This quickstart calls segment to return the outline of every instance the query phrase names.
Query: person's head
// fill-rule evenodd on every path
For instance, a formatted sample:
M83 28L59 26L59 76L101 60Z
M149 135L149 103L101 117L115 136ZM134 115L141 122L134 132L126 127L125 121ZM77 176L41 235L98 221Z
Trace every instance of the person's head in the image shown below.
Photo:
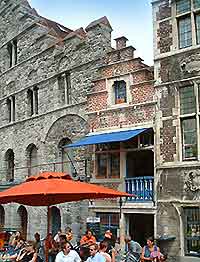
M105 238L110 239L112 238L112 232L110 230L106 230L105 234L104 235Z
M52 233L48 233L47 235L47 239L50 240L54 239L53 238Z
M19 231L18 230L15 234L15 238L16 240L20 239L21 235L21 232Z
M89 238L93 235L91 230L87 230L86 232L86 236Z
M108 243L104 241L100 242L100 244L99 249L104 252L106 252L108 248Z
M36 251L36 247L35 247L34 243L30 242L27 242L25 245L25 247L28 253L29 252L35 252Z
M67 227L66 232L67 233L72 233L72 229L69 227Z
M97 244L93 244L89 246L89 251L91 256L95 256L95 255L98 251L98 245Z
M60 234L59 237L59 241L61 245L61 246L67 243L67 239L65 234Z
M129 235L125 237L125 242L126 244L130 243L131 239L131 237Z
M17 242L16 247L17 248L21 248L25 245L25 241L22 239L21 239Z
M37 231L34 235L36 241L40 241L40 235Z
M154 244L154 238L152 237L148 237L147 239L147 243L148 247L152 247Z
M70 252L71 248L71 244L68 242L66 242L62 247L63 252L64 254L68 254Z
M62 231L60 228L57 232L58 236L59 235L63 232Z

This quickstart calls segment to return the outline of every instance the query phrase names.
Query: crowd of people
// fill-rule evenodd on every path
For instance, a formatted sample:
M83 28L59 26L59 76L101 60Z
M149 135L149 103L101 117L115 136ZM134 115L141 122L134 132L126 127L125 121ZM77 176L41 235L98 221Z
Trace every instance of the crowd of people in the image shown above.
M65 233L59 230L54 237L50 232L43 241L41 241L39 232L34 234L35 240L26 242L22 237L20 232L17 232L11 236L8 245L5 246L1 253L1 260L23 262L43 262L47 261L52 262L79 262L83 261L90 262L117 262L121 261L128 262L143 262L147 261L160 262L165 261L166 257L161 253L159 247L154 244L154 239L150 237L147 239L147 243L143 248L136 241L132 240L130 236L126 236L125 239L127 250L125 257L121 256L121 251L119 241L114 241L111 230L107 230L104 235L104 239L99 243L96 239L91 230L88 229L85 234L80 240L80 244L75 246L72 245L73 233L69 227Z

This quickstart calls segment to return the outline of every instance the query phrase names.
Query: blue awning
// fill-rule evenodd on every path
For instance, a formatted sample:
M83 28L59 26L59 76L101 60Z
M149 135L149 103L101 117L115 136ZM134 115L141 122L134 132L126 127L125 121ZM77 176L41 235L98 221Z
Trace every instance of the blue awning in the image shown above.
M65 147L77 147L90 145L95 144L100 144L114 142L119 142L126 141L138 135L147 130L147 128L144 128L140 129L130 130L114 132L98 134L92 134L88 135L80 140L74 143L64 146Z

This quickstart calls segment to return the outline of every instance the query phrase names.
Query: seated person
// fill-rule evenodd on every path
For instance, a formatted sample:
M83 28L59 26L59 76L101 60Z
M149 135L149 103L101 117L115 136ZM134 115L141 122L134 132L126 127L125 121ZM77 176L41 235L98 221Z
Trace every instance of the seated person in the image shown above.
M80 241L80 245L85 245L90 246L88 245L94 244L96 243L96 239L93 235L91 231L92 230L87 230L85 234L81 239Z
M4 259L9 259L13 260L11 259L15 260L17 257L20 251L24 246L25 245L25 241L22 239L21 239L17 242L16 247L12 247L12 245L2 257Z
M143 247L142 251L141 260L143 262L148 261L152 261L157 262L164 261L165 259L165 258L161 252L160 253L160 248L158 247L154 244L154 240L153 237L149 237L148 239L147 237L147 245Z
M37 260L37 254L36 249L33 243L32 244L31 242L26 244L25 248L21 249L21 250L18 255L16 259L16 261L25 262L36 262Z

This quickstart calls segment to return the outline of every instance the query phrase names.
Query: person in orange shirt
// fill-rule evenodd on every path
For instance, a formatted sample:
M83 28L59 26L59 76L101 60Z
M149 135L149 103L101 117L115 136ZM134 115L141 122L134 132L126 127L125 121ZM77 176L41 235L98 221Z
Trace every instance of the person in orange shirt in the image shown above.
M81 238L80 243L80 245L88 245L88 246L92 244L95 244L96 242L96 238L95 238L90 230L87 230L85 235Z

